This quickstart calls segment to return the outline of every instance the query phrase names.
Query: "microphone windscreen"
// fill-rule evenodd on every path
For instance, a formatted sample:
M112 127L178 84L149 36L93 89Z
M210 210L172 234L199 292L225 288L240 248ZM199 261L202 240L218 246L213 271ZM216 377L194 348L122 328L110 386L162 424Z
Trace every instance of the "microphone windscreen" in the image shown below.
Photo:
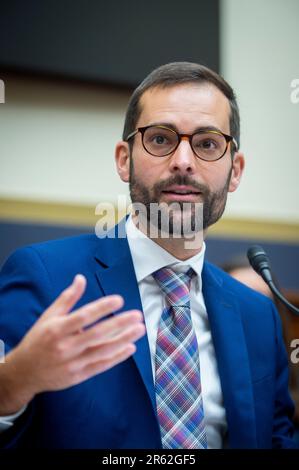
M250 263L253 268L257 273L261 274L262 270L266 268L269 269L269 261L267 256L264 250L261 246L257 245L253 245L248 249L247 254L248 259Z

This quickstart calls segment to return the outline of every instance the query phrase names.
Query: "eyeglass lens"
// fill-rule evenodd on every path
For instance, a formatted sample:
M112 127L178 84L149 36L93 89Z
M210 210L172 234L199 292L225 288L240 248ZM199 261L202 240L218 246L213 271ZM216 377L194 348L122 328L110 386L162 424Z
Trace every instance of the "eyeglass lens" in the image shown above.
M145 130L143 137L143 144L146 150L151 154L159 157L168 155L177 147L179 138L176 132L170 129L156 126L151 126ZM205 132L198 132L193 135L191 143L193 151L201 158L209 161L218 159L226 152L227 144L225 137L221 134L213 131L207 131Z

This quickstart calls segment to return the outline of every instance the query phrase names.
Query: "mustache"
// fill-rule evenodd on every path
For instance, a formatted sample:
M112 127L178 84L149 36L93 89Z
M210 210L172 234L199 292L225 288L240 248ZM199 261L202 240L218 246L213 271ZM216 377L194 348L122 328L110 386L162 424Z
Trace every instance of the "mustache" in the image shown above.
M186 175L176 175L174 176L155 184L153 187L153 189L156 194L160 194L162 192L168 187L174 185L182 185L191 186L196 190L201 193L205 196L209 194L209 190L207 186L203 184L199 183L188 176Z

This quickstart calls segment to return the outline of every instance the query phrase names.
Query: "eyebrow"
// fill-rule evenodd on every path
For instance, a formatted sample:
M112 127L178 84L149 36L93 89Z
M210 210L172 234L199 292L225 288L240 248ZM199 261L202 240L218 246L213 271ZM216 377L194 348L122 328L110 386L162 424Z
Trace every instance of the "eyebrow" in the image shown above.
M208 131L210 130L220 132L222 133L223 131L215 126L211 125L208 125L204 126L200 126L194 129L194 131L190 134L193 134L197 132ZM172 123L162 122L155 122L148 125L151 126L162 126L167 127L174 130L179 133L180 133L176 125Z

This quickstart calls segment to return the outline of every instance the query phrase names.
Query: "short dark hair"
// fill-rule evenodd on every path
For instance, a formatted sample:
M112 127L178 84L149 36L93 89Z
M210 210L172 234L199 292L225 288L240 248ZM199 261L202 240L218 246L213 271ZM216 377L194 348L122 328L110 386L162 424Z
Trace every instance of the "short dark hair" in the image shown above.
M230 133L235 139L239 148L240 144L240 123L239 110L235 94L230 85L218 74L212 70L202 65L189 62L173 62L159 67L153 70L141 83L135 90L132 95L129 102L126 114L122 139L126 140L127 136L135 130L139 118L142 110L140 104L140 100L142 96L148 89L158 87L165 88L186 83L196 83L200 84L209 83L217 87L227 98L230 104Z

